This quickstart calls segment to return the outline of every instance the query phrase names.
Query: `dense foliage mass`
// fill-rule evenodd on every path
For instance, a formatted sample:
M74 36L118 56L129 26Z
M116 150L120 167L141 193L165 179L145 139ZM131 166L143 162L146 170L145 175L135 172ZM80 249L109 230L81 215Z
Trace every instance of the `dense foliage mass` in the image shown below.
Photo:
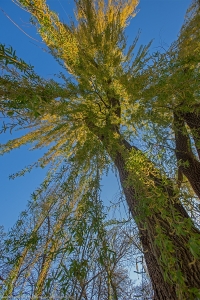
M76 1L76 22L69 25L61 22L55 12L51 11L45 0L16 0L17 4L32 14L31 20L36 26L49 51L70 75L61 75L62 83L43 79L35 73L33 68L17 57L14 50L1 44L0 51L0 62L3 73L0 79L0 107L5 120L1 131L17 128L27 129L27 134L0 146L2 154L29 143L36 149L46 146L47 152L34 164L28 167L13 176L22 175L36 166L50 166L46 179L34 194L27 211L23 213L13 230L7 235L1 245L2 285L2 298L27 296L31 298L50 297L65 299L136 299L198 299L200 295L200 240L199 221L200 175L200 96L199 85L200 51L200 2L193 0L178 38L165 53L149 53L150 44L135 51L138 38L128 47L125 35L125 29L136 10L138 0L123 1L83 0ZM112 167L118 173L128 208L133 219L129 222L109 219L102 204L100 193L100 182L103 175ZM140 267L145 268L151 283L147 280L142 281L142 287L136 287L129 277L125 262L135 264L141 255Z

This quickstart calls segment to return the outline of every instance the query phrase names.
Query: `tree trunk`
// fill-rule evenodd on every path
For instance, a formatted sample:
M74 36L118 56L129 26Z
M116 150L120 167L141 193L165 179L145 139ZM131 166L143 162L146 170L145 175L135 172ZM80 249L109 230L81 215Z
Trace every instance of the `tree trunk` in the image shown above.
M200 114L197 110L196 114L195 112L189 113L191 112L185 113L184 113L183 117L187 124L190 128L192 133L195 144L196 149L198 154L199 160L200 158ZM198 109L199 111L199 106Z
M126 170L125 161L122 154L118 152L116 152L114 161L119 173L120 179L130 211L138 226L140 238L142 245L146 263L154 291L154 299L196 299L191 289L195 288L200 291L200 259L195 259L187 245L190 239L194 236L200 240L200 233L193 225L187 213L179 201L180 200L171 201L170 196L172 196L173 190L169 187L167 204L166 202L165 205L164 210L173 213L165 219L159 210L153 211L151 215L147 216L143 215L141 220L140 212L138 209L139 203L136 192L133 186L127 186L127 180L132 174ZM187 231L187 226L182 228L185 232L178 233L175 229L176 222L186 224L191 224L191 230ZM125 141L123 141L124 147L130 151L132 147ZM161 180L158 178L154 178L155 184L161 186ZM165 239L159 241L156 239L161 231L160 238ZM156 200L154 199L149 199L149 205ZM163 194L166 187L160 187L163 188Z
M190 127L192 131L195 130L194 141L196 141L196 149L199 153L199 147L198 147L200 131L198 127L200 124L200 119L197 115L188 113L183 115L180 113L174 113L174 124L176 148L176 155L179 166L180 171L184 174L190 183L194 191L200 200L200 162L195 156L191 148L189 135L187 130L185 126L185 120ZM193 115L193 120L191 119Z
M188 215L178 198L169 180L165 183L156 171L148 174L148 176L153 182L155 190L159 188L165 201L161 201L152 189L152 195L144 199L140 195L140 191L136 190L136 184L129 182L138 170L128 170L126 164L129 158L132 149L145 157L140 150L130 144L120 136L119 129L109 124L107 130L100 128L87 118L86 123L88 127L102 142L109 155L110 155L119 173L120 180L126 199L130 211L137 224L144 255L149 274L153 287L155 300L164 300L168 299L181 300L193 300L200 296L200 253L197 255L193 248L200 249L200 232L194 225ZM146 206L147 210L145 214L142 206ZM119 138L111 137L113 136L117 133ZM146 158L146 163L150 163Z

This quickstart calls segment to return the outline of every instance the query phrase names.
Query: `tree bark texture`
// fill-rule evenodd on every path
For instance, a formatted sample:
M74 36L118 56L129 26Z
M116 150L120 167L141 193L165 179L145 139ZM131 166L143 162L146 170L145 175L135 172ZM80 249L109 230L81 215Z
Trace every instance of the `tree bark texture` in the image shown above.
M200 126L200 117L194 113L188 114L174 113L174 123L176 150L176 155L180 171L184 174L190 183L194 191L200 200L200 162L194 154L191 148L189 135L185 125L185 120L192 131L193 136L196 146L197 153L199 154L199 149L198 145L200 138Z
M192 112L190 113L188 112L183 115L185 121L191 130L195 144L196 149L198 154L199 160L200 158L200 113L196 112Z
M166 221L159 212L155 212L150 216L146 216L143 222L140 218L139 212L137 210L138 205L139 205L134 187L130 186L127 186L127 178L132 175L126 170L125 161L121 153L117 153L115 157L115 164L119 173L121 184L123 188L128 205L133 217L137 222L140 238L142 244L145 260L151 280L154 292L154 300L163 299L196 299L188 291L188 289L193 288L200 289L200 260L195 260L187 245L188 241L193 234L200 236L200 232L192 225L192 232L184 235L176 233L171 226L174 221L172 215L170 220ZM160 248L156 245L155 238L157 234L156 226L159 225L168 241L172 242L175 251L171 253L175 260L177 267L181 272L184 278L185 290L180 290L181 288L178 284L174 282L172 277L167 280L165 278L165 266L163 266L161 262L162 258L162 250L166 251ZM189 220L189 216L179 201L170 202L165 205L165 209L171 210L171 205L173 205L173 209L179 217L179 221ZM131 146L126 141L122 141L127 150L131 150ZM159 180L157 180L155 184L159 184Z
M190 246L191 240L195 242L200 240L200 231L195 227L181 203L169 179L167 183L162 180L162 176L156 174L156 172L148 175L153 182L155 187L161 191L164 201L158 203L155 194L148 198L147 203L148 215L140 211L144 201L140 196L140 191L136 190L136 186L132 183L129 184L129 180L134 176L137 170L129 170L126 165L127 159L132 150L137 151L143 156L140 150L130 144L120 136L119 126L115 126L111 123L107 123L107 128L102 129L97 126L90 120L86 118L86 123L90 131L97 136L102 143L118 169L120 180L126 199L130 211L137 224L144 255L147 267L154 291L154 300L164 300L168 299L179 300L192 300L197 299L195 293L200 292L200 259L195 257L191 251ZM200 163L191 154L193 153L187 153L186 161L191 155L191 166L181 166L181 170L188 178L195 192L200 196L200 186L199 182L200 174ZM187 140L183 139L177 150L178 159L182 159L185 154L185 147L189 147ZM119 139L111 138L112 134L118 134ZM180 141L180 136L176 137L176 141ZM179 136L180 131L176 131Z

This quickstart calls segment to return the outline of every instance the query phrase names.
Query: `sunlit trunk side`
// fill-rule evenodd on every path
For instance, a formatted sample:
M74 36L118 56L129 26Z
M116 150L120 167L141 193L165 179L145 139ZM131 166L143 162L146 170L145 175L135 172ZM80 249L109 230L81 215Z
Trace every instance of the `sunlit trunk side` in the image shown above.
M187 246L189 240L194 235L200 237L200 233L193 225L190 233L177 234L173 226L175 221L172 214L170 219L167 220L162 217L161 213L156 212L149 216L142 215L145 219L141 220L140 211L136 210L140 205L138 201L134 187L127 186L127 179L132 175L126 170L125 161L121 153L117 153L115 159L115 164L118 170L122 187L131 213L134 219L136 220L138 227L144 255L154 291L154 299L194 299L191 292L188 290L195 288L200 290L200 259L195 259L191 252ZM182 205L178 200L174 201L169 197L164 207L159 209L171 211L172 209L175 214L179 216L179 222L190 221L188 215ZM169 241L169 248L172 242L173 249L172 253L166 253L167 249L162 248L162 241L160 241L160 247L156 245L156 236L158 236L158 228L163 234L163 238ZM170 260L172 262L171 268L172 273L174 267L180 270L184 279L184 285L180 282L179 286L178 280L174 280L173 276L170 273L170 269L166 271L167 264L170 264ZM131 151L131 146L125 141L122 141L127 150ZM165 255L169 260L162 265L160 265ZM151 205L157 199L149 199L149 205ZM159 178L155 184L159 185ZM170 252L170 248L167 250ZM166 280L167 276L169 280Z

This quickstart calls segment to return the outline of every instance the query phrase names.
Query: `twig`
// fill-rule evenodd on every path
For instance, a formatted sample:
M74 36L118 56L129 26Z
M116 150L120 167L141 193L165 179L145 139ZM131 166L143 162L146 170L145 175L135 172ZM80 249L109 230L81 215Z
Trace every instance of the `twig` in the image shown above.
M16 24L8 15L0 6L0 9L7 18L21 31L27 36L33 40L34 40L40 43L44 43L32 37L26 33L23 29L19 27L20 26Z

